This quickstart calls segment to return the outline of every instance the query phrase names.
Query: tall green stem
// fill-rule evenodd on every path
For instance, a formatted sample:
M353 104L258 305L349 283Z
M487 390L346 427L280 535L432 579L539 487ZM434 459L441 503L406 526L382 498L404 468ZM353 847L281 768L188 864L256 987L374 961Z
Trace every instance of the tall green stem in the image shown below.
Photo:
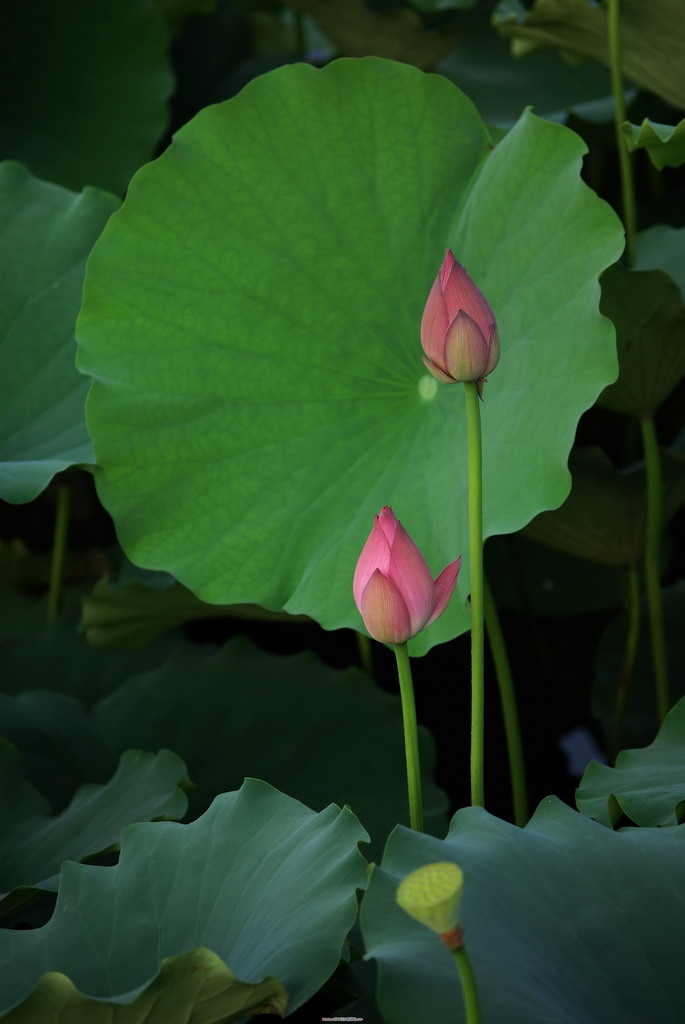
M306 55L306 42L304 24L304 18L302 14L296 11L295 16L295 22L296 42L298 58L301 61L305 61Z
M484 620L482 490L482 453L480 411L480 401L476 381L464 383L466 403L468 450L468 485L469 543L471 606L471 693L472 705L471 728L471 803L476 806L484 806Z
M616 758L622 747L622 730L625 713L626 701L632 677L638 644L640 628L640 589L638 572L636 566L631 566L626 570L627 578L627 591L628 627L627 631L625 652L617 687L614 713L611 732L610 753L611 762L615 763Z
M54 622L59 612L59 606L61 593L70 505L70 494L68 486L62 483L57 489L57 501L49 584L48 605L48 623Z
M423 820L421 782L417 722L410 662L406 643L393 645L397 663L403 718L409 804L411 828L417 831L423 831Z
M641 425L646 467L647 493L647 507L645 569L653 662L655 675L659 720L663 721L669 709L670 704L661 589L660 545L662 522L662 484L660 455L653 418L647 415L641 418Z
M523 827L528 820L528 803L524 759L516 697L510 665L497 610L487 578L484 575L485 615L485 623L489 644L495 667L505 728L513 800L514 820L519 827Z
M632 162L622 130L622 126L626 119L623 84L620 33L620 7L619 0L608 0L608 36L612 91L614 102L614 120L616 143L618 155L621 186L623 218L626 234L626 245L625 258L628 266L633 266L635 262L634 242L636 231L636 206Z
M481 1019L479 1003L474 974L464 946L459 949L453 950L453 954L459 973L465 1006L467 1024L480 1024Z

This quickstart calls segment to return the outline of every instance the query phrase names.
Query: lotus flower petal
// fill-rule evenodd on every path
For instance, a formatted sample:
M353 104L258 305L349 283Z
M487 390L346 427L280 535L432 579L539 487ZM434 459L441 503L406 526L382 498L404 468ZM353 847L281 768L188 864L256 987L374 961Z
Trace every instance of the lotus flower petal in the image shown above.
M377 569L368 581L361 598L360 610L366 626L372 636L381 642L389 644L397 644L405 642L412 635L411 622L408 609L395 583Z
M432 612L435 598L434 583L428 566L419 549L398 521L394 541L392 545L388 575L400 592L409 611L412 632L413 636L422 629Z
M378 517L378 521L388 543L391 548L394 541L397 530L401 528L399 522L389 506L384 506L381 510Z
M435 604L434 609L426 625L431 625L443 612L446 608L453 593L456 584L461 563L461 556L446 567L439 575L435 581Z
M444 366L454 381L474 381L484 376L488 362L488 345L486 339L476 322L469 314L461 310L452 322L448 330L445 341Z
M488 340L489 354L484 376L487 376L496 366L499 361L501 348L498 330L496 324L493 323Z
M446 282L443 288L450 324L460 311L466 312L477 323L485 338L489 336L491 327L495 322L494 314L486 299L471 278L466 270L454 257L451 250L447 250L443 266L446 262L449 266Z
M378 569L387 575L390 559L390 545L379 516L374 516L374 525L358 560L353 581L353 593L357 607L361 609L361 598L364 590L373 572Z
M454 382L454 379L436 366L423 355L422 359L429 371L439 382L450 383Z
M421 341L424 350L430 361L440 366L443 360L444 342L450 319L441 284L440 274L438 274L433 285L424 310L420 331Z

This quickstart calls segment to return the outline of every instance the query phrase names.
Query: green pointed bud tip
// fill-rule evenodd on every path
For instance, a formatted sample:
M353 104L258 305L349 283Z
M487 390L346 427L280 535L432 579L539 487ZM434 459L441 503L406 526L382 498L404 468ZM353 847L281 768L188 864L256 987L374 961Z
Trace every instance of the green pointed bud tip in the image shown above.
M463 872L456 864L448 862L440 862L426 865L412 872L403 879L398 888L396 895L396 902L404 911L440 936L454 931L458 924L463 885Z

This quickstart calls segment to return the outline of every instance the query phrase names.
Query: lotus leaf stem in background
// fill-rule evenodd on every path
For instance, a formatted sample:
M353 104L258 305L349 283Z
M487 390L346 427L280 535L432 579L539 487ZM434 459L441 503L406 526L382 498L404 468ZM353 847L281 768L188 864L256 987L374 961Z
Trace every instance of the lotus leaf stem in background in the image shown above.
M419 832L423 831L423 817L420 764L416 712L410 661L406 643L392 644L395 654L397 663L403 718L408 791L411 828Z
M495 603L486 577L484 575L485 617L485 624L496 673L505 728L512 792L514 819L516 825L523 827L528 820L528 801L524 759L516 697L510 665Z
M60 483L57 490L56 512L50 572L48 602L48 611L47 620L50 625L55 621L59 612L65 556L67 532L70 509L70 493L69 488L65 483Z
M371 638L357 629L356 634L357 644L361 667L364 673L370 678L374 679L374 669Z
M622 129L622 125L626 120L620 35L620 0L608 0L608 27L609 57L614 108L614 122L620 174L623 218L626 234L625 260L628 266L634 266L635 260L634 242L636 231L636 208L632 161Z
M468 449L468 487L471 631L472 716L471 721L471 804L477 806L484 806L484 596L483 571L482 450L480 412L480 402L477 381L464 382L466 404Z
M645 551L645 572L654 670L655 674L659 722L663 721L670 708L668 676L662 605L660 544L662 524L662 482L660 453L653 418L647 415L640 418L646 466L647 496L646 544Z
M611 732L609 755L612 765L615 761L622 747L622 732L627 696L632 678L640 631L641 605L639 576L637 569L634 565L626 569L628 625L624 657L618 682Z
M464 1000L467 1024L480 1024L481 1020L479 1003L475 979L469 958L462 944L461 948L453 950L453 954L460 978Z

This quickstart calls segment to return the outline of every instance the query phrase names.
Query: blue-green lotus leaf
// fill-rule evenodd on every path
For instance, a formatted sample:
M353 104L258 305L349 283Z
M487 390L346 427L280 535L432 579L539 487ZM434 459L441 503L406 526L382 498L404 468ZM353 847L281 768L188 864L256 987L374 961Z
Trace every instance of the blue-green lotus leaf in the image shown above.
M409 1024L430 1019L431 1024L465 1024L459 977L452 955L438 936L408 916L394 903L398 882L413 869L430 862L452 861L465 872L460 922L479 991L484 1023L499 1024L629 1024L657 1019L664 1024L681 1024L682 915L685 910L685 828L610 830L549 797L544 801L523 830L472 807L458 812L444 841L397 829L390 838L381 869L374 870L360 916L369 956L377 960L379 974L377 997L385 1024Z
M22 1005L47 973L58 972L90 999L118 1006L130 1005L158 979L166 961L201 947L214 952L242 982L260 982L268 976L278 978L287 992L290 1013L321 987L338 963L343 942L357 914L356 890L367 885L366 863L356 847L367 836L350 810L331 806L317 814L258 780L246 780L240 791L221 795L201 818L188 825L165 822L131 825L122 833L120 862L113 868L64 863L55 912L48 924L31 931L0 930L0 1013Z
M76 372L74 328L81 301L86 260L94 243L119 201L113 196L89 187L78 195L62 187L36 179L19 164L7 162L0 165L0 263L4 269L0 286L0 358L4 369L0 380L0 494L4 500L16 503L31 501L45 488L55 474L75 464L91 464L95 460L83 415L88 383Z

